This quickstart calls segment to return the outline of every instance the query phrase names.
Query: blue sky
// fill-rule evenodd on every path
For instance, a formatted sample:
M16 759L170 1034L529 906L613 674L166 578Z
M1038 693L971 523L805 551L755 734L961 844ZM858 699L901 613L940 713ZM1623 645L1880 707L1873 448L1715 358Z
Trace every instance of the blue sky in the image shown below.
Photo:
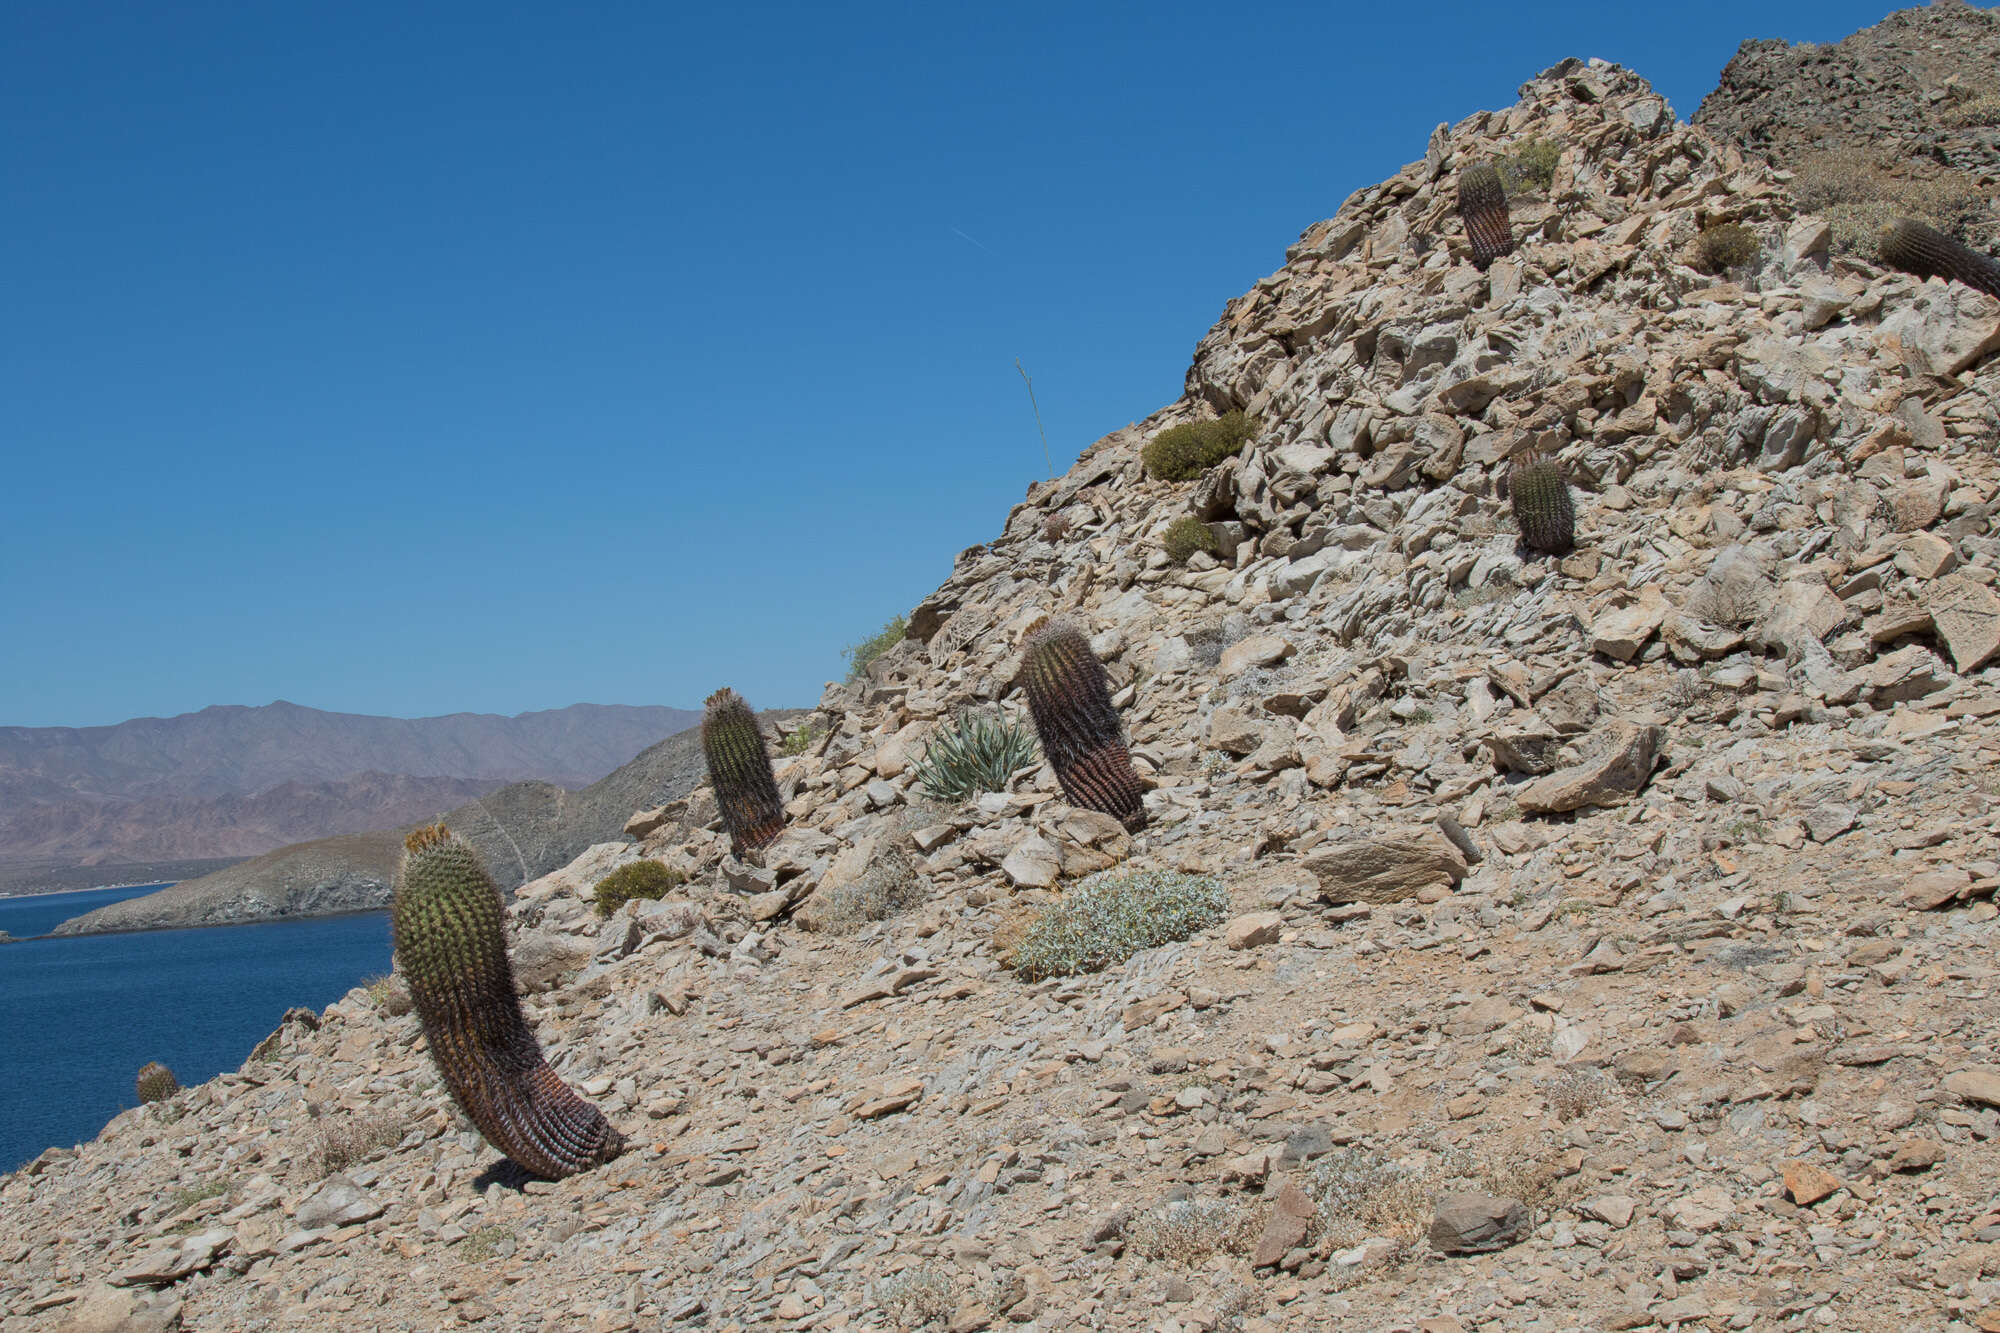
M398 5L11 4L0 70L0 724L80 725L281 697L323 708L400 715L544 708L580 701L691 705L725 682L760 706L807 705L841 669L840 649L924 597L1045 470L1016 357L1030 370L1059 471L1089 442L1175 399L1194 344L1230 298L1282 264L1284 247L1354 190L1421 156L1433 125L1511 102L1522 80L1571 53L1633 65L1689 116L1743 37L1832 41L1886 13L1878 4L1247 5Z

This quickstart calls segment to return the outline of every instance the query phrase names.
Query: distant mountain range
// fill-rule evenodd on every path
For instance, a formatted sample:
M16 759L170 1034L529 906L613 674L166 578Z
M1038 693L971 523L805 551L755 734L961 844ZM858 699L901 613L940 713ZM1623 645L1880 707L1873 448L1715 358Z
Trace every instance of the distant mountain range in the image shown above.
M684 709L583 704L513 716L468 713L409 719L327 712L282 701L261 707L215 706L190 714L85 728L0 727L0 862L106 866L164 858L249 857L292 843L392 827L432 817L525 779L578 788L595 782L657 742L698 722L699 712Z

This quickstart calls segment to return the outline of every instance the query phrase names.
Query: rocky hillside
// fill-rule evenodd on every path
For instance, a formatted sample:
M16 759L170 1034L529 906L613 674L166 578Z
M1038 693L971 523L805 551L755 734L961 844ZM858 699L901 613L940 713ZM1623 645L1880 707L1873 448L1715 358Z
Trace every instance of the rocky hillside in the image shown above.
M691 726L699 714L672 708L581 705L508 717L477 714L411 719L332 713L282 702L260 707L221 706L171 718L146 718L90 729L0 727L0 861L113 862L252 855L304 839L356 832L425 818L514 781L533 779L577 788L596 781L661 738Z
M0 1328L890 1329L1425 1330L1993 1328L2000 1319L2000 966L1998 541L2000 301L1828 256L1829 232L1765 165L1685 124L1633 73L1570 60L1524 86L1518 104L1438 129L1417 161L1314 226L1200 341L1181 402L1100 442L966 555L865 682L827 690L804 753L780 763L790 825L757 868L728 859L704 788L516 894L512 911L531 1015L554 1061L633 1141L623 1159L563 1183L518 1185L443 1101L415 1020L386 986L286 1023L239 1072L118 1118L96 1142L47 1154L0 1186ZM1150 791L1142 832L1065 805L1046 769L960 807L925 802L909 765L962 705L1018 714L1019 638L1048 612L1078 621L1105 662ZM1104 971L1029 982L1007 968L1027 922L1095 871L1227 890L1226 921ZM1478 271L1454 211L1458 171L1541 143L1560 148L1551 179L1513 201L1520 251ZM1497 488L1508 461L1537 450L1564 459L1578 485L1579 548L1560 560L1522 551ZM1148 480L1139 450L1160 428L1243 406L1263 421L1257 442L1193 483ZM605 867L644 854L692 872L686 898L598 919L582 895ZM1725 219L1752 229L1758 253L1726 281L1685 263L1699 227ZM1220 554L1169 563L1161 535L1186 516L1206 520Z
M1806 207L1824 208L1838 229L1852 215L1858 244L1866 245L1866 230L1896 215L1915 215L1990 249L2000 229L1991 201L2000 179L2000 10L1946 1L1899 11L1833 45L1765 40L1745 41L1693 118L1696 125L1795 175L1795 188Z

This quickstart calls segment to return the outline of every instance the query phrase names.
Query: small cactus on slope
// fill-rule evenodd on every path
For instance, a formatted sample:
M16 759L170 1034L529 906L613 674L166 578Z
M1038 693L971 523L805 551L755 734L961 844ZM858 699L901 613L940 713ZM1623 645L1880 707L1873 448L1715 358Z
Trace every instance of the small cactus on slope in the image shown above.
M700 730L704 755L720 812L731 838L732 849L738 857L760 850L774 839L783 828L784 814L763 737L755 712L732 689L724 688L708 697Z
M1034 630L1026 639L1019 681L1025 691L1041 745L1069 802L1077 806L1109 814L1134 831L1146 825L1142 783L1133 768L1110 697L1106 672L1080 631L1065 622L1051 621Z
M1942 277L2000 297L2000 263L1913 219L1899 219L1883 228L1878 241L1878 253L1888 266L1921 277Z
M1482 272L1496 259L1513 251L1515 246L1505 191L1499 172L1489 164L1464 168L1460 173L1458 190L1459 210L1472 251L1473 261Z
M501 893L471 848L439 823L410 834L392 902L392 926L396 952L436 1066L453 1099L490 1142L526 1170L549 1179L563 1178L612 1159L624 1149L624 1140L595 1106L583 1100L549 1067L520 1007L506 946Z
M136 1076L135 1086L137 1097L142 1104L165 1100L180 1091L180 1084L171 1070L162 1063L155 1061L142 1066Z
M1553 555L1565 555L1574 548L1575 512L1569 486L1561 464L1548 458L1514 463L1508 473L1510 505L1524 543L1530 550Z

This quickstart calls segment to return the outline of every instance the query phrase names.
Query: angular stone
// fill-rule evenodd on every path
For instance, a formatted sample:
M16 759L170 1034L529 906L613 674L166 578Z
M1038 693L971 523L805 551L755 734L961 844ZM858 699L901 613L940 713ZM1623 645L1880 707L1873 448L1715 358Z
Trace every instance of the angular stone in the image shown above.
M1618 721L1599 731L1595 739L1595 757L1525 785L1514 794L1521 810L1532 813L1566 812L1590 806L1614 806L1630 801L1644 788L1660 758L1666 738L1665 729L1657 724L1640 724Z
M1627 605L1603 612L1592 622L1590 644L1591 650L1627 663L1635 659L1672 610L1657 584L1647 583L1641 590L1636 600Z
M592 958L593 946L589 939L537 929L515 932L510 942L510 951L517 990L524 994L535 994L553 987L562 976L586 966Z
M626 834L635 838L642 839L667 824L673 816L669 812L673 806L663 806L635 813L627 821L623 829Z
M1713 1231L1722 1226L1735 1212L1734 1200L1720 1187L1708 1186L1672 1201L1662 1211L1662 1216L1671 1228L1697 1233Z
M1971 885L1971 876L1967 871L1957 868L1945 868L1921 873L1911 877L1904 886L1900 894L1902 905L1919 910L1935 910L1957 901Z
M293 1219L300 1228L311 1229L352 1225L379 1217L386 1209L386 1203L379 1201L342 1173L330 1177L298 1206Z
M1926 580L1937 579L1957 566L1957 554L1951 543L1933 532L1915 532L1904 538L1895 558L1896 567L1915 579Z
M1229 679L1251 668L1272 666L1282 661L1296 651L1293 644L1275 635L1256 635L1244 639L1232 645L1223 652L1218 667L1218 675L1223 679Z
M1522 1239L1530 1229L1531 1219L1528 1210L1518 1199L1493 1196L1471 1191L1454 1191L1440 1195L1428 1238L1433 1248L1444 1254L1482 1253L1501 1249Z
M1315 1203L1295 1184L1287 1183L1280 1192L1253 1253L1251 1264L1253 1268L1274 1266L1304 1240L1317 1210Z
M1961 575L1938 579L1924 594L1925 607L1958 672L1971 672L2000 655L2000 598L1992 588Z
M211 1267L234 1241L234 1230L220 1226L181 1238L172 1238L154 1245L113 1275L110 1281L117 1286L149 1285L164 1286Z
M55 1326L55 1333L164 1333L181 1328L181 1301L168 1292L142 1292L101 1285L88 1291L66 1311L62 1322Z
M1262 911L1241 915L1229 921L1225 929L1225 944L1229 949L1238 951L1252 949L1277 942L1282 932L1283 914L1275 911Z
M1783 648L1795 637L1823 640L1849 618L1845 604L1823 582L1813 577L1790 580L1779 587L1777 596L1760 620L1756 634L1758 641L1768 648Z
M1911 301L1899 305L1881 321L1876 337L1883 347L1920 375L1954 376L2000 347L2000 300L1957 283L1925 282Z
M1047 888L1056 884L1061 872L1061 858L1057 848L1041 835L1031 833L1020 841L1001 863L1001 870L1016 887Z
M1329 904L1398 902L1413 897L1422 889L1457 885L1465 876L1468 867L1461 851L1439 833L1428 829L1419 832L1350 840L1333 849L1308 856L1302 864L1320 880L1320 898Z
M1841 1189L1844 1184L1838 1177L1823 1169L1800 1161L1786 1162L1783 1171L1784 1188L1794 1203L1800 1206L1809 1206L1817 1203Z
M1583 1215L1620 1230L1629 1225L1636 1211L1636 1201L1629 1196L1619 1195L1604 1195L1586 1201L1578 1206L1578 1211Z
M1946 1076L1943 1085L1946 1091L1966 1101L1989 1106L2000 1107L2000 1068L1984 1067L1958 1071Z
M1894 1172L1918 1172L1930 1169L1945 1159L1946 1149L1942 1143L1934 1139L1923 1137L1911 1137L1901 1143L1889 1160L1889 1169Z

